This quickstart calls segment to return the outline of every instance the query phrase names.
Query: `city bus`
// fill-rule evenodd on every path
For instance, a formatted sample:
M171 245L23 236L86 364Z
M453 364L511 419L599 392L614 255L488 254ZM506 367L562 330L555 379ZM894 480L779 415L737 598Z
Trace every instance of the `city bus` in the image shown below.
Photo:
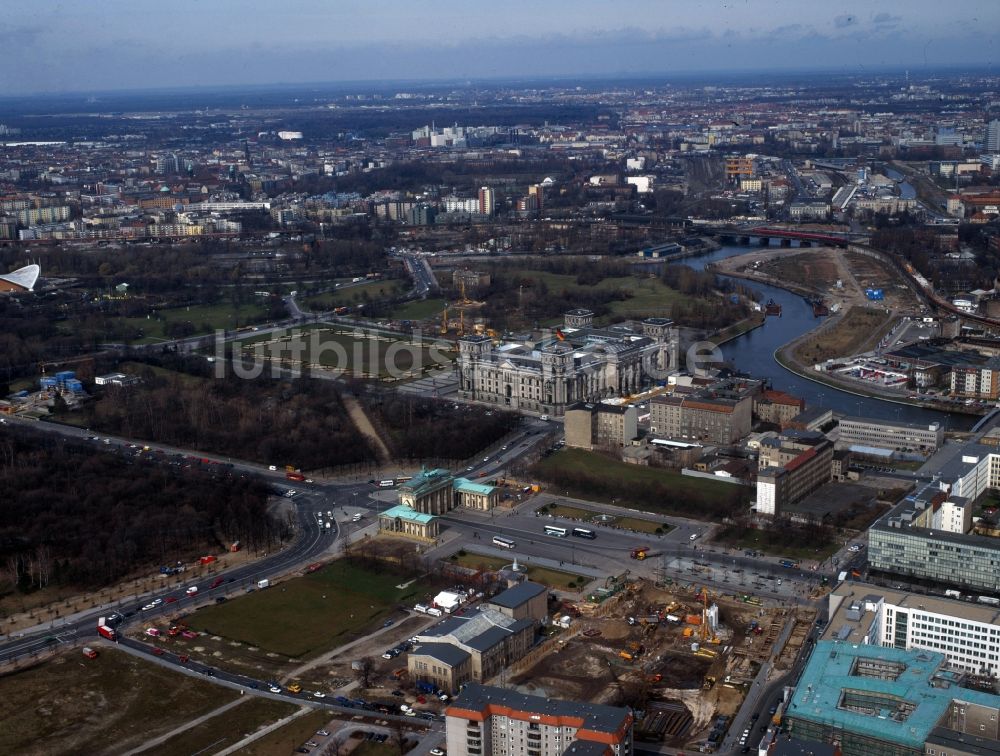
M568 528L551 525L544 525L544 534L559 537L566 537L568 533Z
M596 539L596 533L592 530L577 527L572 529L572 535L578 537L588 539Z
M493 545L498 546L504 548L511 549L515 548L516 543L509 539L498 536L494 536L492 540Z

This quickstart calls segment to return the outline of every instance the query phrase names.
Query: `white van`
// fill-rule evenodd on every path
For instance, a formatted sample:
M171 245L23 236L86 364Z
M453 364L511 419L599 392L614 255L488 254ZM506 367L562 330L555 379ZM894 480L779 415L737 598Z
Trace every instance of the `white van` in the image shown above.
M414 611L421 613L428 613L428 608L426 605L417 603L414 607Z
M691 535L689 539L690 541L694 541L698 538L699 534L697 533L695 533Z
M441 609L434 607L429 607L426 612L429 616L440 617L444 615Z
M361 513L356 513L352 518L352 522L360 522L363 518L363 514Z

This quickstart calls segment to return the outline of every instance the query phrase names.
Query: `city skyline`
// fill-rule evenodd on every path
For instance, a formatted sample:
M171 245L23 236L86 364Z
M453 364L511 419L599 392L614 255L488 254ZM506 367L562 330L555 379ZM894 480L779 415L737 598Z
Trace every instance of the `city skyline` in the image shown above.
M881 69L912 67L915 72L949 66L989 67L993 64L995 29L1000 28L1000 5L966 0L950 4L946 12L936 3L843 2L834 8L778 0L759 2L664 3L651 0L630 4L628 16L615 16L613 4L591 1L537 7L518 0L500 7L479 7L451 2L438 3L432 11L392 1L372 6L351 2L332 4L311 0L253 7L227 0L207 4L181 0L168 7L148 9L142 19L135 19L133 6L113 0L96 12L45 0L8 10L8 28L0 34L7 54L0 84L8 94L318 82L661 75L740 70L819 70L855 74Z

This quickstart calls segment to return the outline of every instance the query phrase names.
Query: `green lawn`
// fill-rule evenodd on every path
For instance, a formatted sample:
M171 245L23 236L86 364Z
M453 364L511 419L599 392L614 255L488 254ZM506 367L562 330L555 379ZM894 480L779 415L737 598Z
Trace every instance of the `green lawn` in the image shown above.
M234 753L245 756L292 756L297 748L301 747L307 741L312 740L326 744L330 740L316 737L317 730L326 728L331 719L331 712L319 710L299 717L280 728L254 741ZM336 728L328 728L332 733ZM191 754L197 753L191 750Z
M310 364L319 364L323 367L362 372L367 376L390 377L395 370L398 374L413 372L419 374L422 368L438 368L449 364L455 359L455 352L450 349L450 344L431 347L432 342L424 341L418 346L407 341L394 339L383 335L364 335L358 338L354 331L340 327L321 326L301 329L301 339L305 346L301 354L301 359ZM243 344L247 346L261 342L271 342L264 354L292 355L287 345L293 337L267 334L262 336L248 338Z
M338 306L347 306L360 304L369 301L376 301L398 296L405 292L406 288L402 281L394 280L381 281L377 280L358 284L348 284L335 291L306 297L299 302L306 309L310 309L314 311L326 311Z
M619 528L639 532L653 534L669 532L674 528L666 523L629 516L615 517L612 524ZM556 517L561 517L584 522L594 522L600 513L596 511L562 504L552 504L538 510L542 515L550 514Z
M572 590L583 587L590 579L573 573L555 569L529 565L519 565L526 568L527 577L533 581L554 588L566 590ZM468 552L457 554L451 561L460 565L476 569L497 570L512 563L512 558L489 556ZM575 583L572 588L569 583Z
M577 277L573 275L564 275L532 270L518 270L517 274L527 278L543 281L550 291L558 292L565 291L572 292L600 290L604 291L625 290L631 292L632 296L625 300L610 303L611 312L614 316L637 317L669 316L674 303L689 301L687 297L662 283L659 278L632 276L606 278L596 285L590 286L583 286L577 283Z
M397 320L422 320L435 317L440 321L441 314L445 305L445 300L437 298L422 300L416 300L409 302L394 310L391 315L392 319Z
M351 756L398 756L399 750L396 744L392 742L392 737L384 743L379 743L366 740L359 743L351 752Z
M198 753L215 753L233 745L262 728L294 713L298 708L295 704L248 696L240 705L187 730L159 746L142 752L150 756L187 756ZM306 735L314 734L314 730Z
M425 590L419 580L402 590L395 587L413 578L387 572L378 574L344 560L338 560L325 568L221 604L200 609L189 617L187 622L194 629L252 646L263 652L277 653L286 657L303 658L340 645L369 627L398 603L422 594Z
M802 534L795 532L788 533L765 530L728 528L717 533L714 542L740 549L753 549L769 555L798 560L825 560L838 551L838 541L829 541L805 543Z
M108 647L97 645L100 656L88 661L77 648L34 667L0 676L0 754L51 754L56 753L99 754L123 753L145 741L169 731L238 697L238 692L198 679L194 679Z
M193 324L195 334L210 333L218 329L232 330L244 326L267 320L268 308L257 302L245 303L239 306L226 302L213 305L195 306L163 309L148 317L140 317L124 318L123 321L133 327L142 330L144 335L135 343L149 343L166 339L165 327L169 323L189 321Z
M678 514L703 520L734 513L747 502L749 492L740 486L682 475L677 472L651 467L623 463L597 453L576 449L563 449L536 463L531 470L532 475L545 482L547 490L555 494L565 493L582 499L607 503L656 514Z

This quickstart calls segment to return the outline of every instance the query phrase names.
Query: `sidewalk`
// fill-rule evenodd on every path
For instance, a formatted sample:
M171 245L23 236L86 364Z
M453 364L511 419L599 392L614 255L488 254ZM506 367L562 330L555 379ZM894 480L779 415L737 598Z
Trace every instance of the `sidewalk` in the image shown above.
M233 701L213 710L202 716L188 721L176 728L164 734L149 740L126 752L123 756L131 756L163 744L175 736L185 733L191 729L232 709L250 699L246 696L242 696Z
M239 750L262 737L282 727L300 717L315 710L309 707L302 707L291 715L271 724L244 738L233 745L225 749L214 754L214 756L226 756Z

